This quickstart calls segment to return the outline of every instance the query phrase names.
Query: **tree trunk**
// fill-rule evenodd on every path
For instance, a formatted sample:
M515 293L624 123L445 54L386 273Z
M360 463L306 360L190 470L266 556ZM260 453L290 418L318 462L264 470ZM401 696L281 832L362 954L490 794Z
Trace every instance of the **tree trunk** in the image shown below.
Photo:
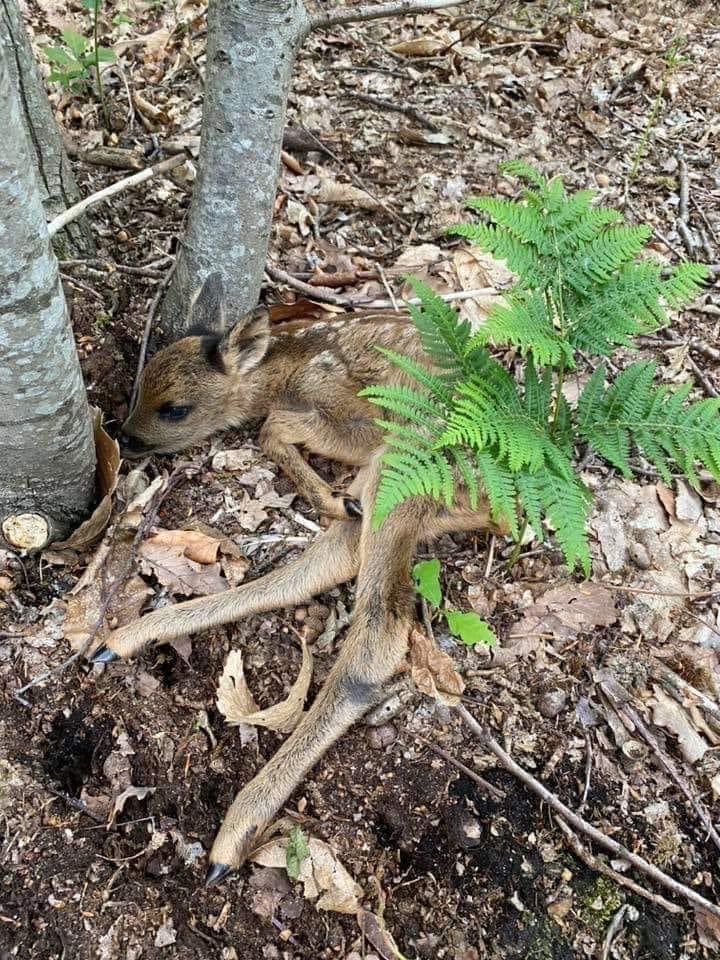
M30 41L24 26L17 0L0 0L0 32L7 36L10 44L8 64L12 79L18 91L24 124L38 176L38 183L46 220L50 220L78 201L80 196L60 132L55 121L34 57ZM83 218L68 226L56 240L56 248L68 256L88 256L94 253L95 246L87 221Z
M9 63L14 51L8 35L0 32L0 118L4 140L0 153L0 532L11 546L33 548L63 536L86 515L93 495L95 455L89 411L56 261L51 248L36 177L22 121L20 103L11 78Z
M164 304L159 338L164 341L178 339L188 327L188 305L192 294L210 273L220 271L226 292L225 317L229 323L258 304L274 203L287 100L297 48L309 29L309 20L302 0L210 0L208 14L207 70L198 177L194 187L186 235L179 250L175 274Z

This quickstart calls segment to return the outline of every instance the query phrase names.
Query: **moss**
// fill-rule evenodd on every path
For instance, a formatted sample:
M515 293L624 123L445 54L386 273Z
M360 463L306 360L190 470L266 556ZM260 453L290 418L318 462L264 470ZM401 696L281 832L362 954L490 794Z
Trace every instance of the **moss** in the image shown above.
M600 932L605 930L608 924L623 902L619 889L612 880L602 875L598 875L592 882L588 884L579 896L579 903L578 914L581 920L594 930Z

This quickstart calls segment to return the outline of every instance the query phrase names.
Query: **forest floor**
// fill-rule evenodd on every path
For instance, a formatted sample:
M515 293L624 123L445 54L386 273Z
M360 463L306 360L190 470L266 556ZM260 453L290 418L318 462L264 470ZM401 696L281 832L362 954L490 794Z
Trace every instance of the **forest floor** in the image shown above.
M499 3L489 25L475 12L473 37L454 11L334 28L312 35L299 54L288 119L320 140L292 148L281 172L269 260L302 280L344 273L335 292L355 301L405 294L401 274L414 271L441 291L485 288L497 280L496 267L442 231L462 219L465 196L516 190L497 170L504 158L527 158L653 228L652 250L662 258L720 262L720 15L715 4L683 0ZM254 617L127 662L80 671L75 664L15 697L15 691L67 658L119 569L101 575L95 547L28 558L0 551L0 959L60 960L216 957L223 960L370 960L401 955L352 915L320 909L280 867L248 865L216 889L204 890L205 855L234 793L276 751L281 735L226 726L216 706L216 685L230 648L242 648L248 684L262 707L283 698L300 668L299 632L317 641L313 694L328 670L354 598L351 584L318 599L317 606ZM500 643L492 654L461 647L436 626L437 638L465 679L470 708L519 763L573 810L707 899L720 903L720 854L688 798L720 817L720 487L704 479L698 494L679 479L669 488L648 470L641 484L619 481L591 461L584 474L598 501L591 522L592 578L571 577L551 544L526 543L512 574L506 567L512 544L480 537L445 537L427 554L442 558L444 595L459 609L474 609L492 624ZM678 913L615 884L574 853L549 809L471 738L447 708L414 692L381 727L358 724L318 763L285 811L309 836L328 842L406 958L607 958L661 960L719 955L720 921L677 898ZM119 531L128 501L190 459L197 473L166 492L154 526L171 531L198 529L221 541L217 561L195 562L146 544L114 615L128 619L147 608L251 578L300 553L320 522L258 451L253 432L234 432L183 456L158 458L132 471L123 463L112 524ZM100 30L122 66L105 71L112 134L105 133L95 96L51 89L84 195L124 175L108 166L108 146L127 168L153 162L170 140L194 149L201 108L205 37L204 4L120 0ZM121 195L90 213L98 260L61 266L89 394L114 432L126 413L144 325L182 234L195 168L189 160L177 173ZM720 300L717 283L663 336L644 341L639 355L657 360L664 382L693 381L697 397L720 391ZM69 24L88 34L87 16L75 2L31 0L27 21L39 48ZM268 283L264 296L275 318L328 313L288 286ZM494 798L427 745L429 740L505 792ZM672 895L594 846L593 853L655 894ZM621 683L643 725L631 724L609 680ZM684 40L677 63L667 65L674 38ZM686 170L690 207L679 208Z

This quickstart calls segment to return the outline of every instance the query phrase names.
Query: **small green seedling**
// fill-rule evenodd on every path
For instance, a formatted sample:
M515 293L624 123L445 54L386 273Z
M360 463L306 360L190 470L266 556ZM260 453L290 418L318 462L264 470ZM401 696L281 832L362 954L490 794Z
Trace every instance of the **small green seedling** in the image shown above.
M289 831L289 837L286 852L286 870L289 877L295 881L299 879L301 866L304 860L308 858L310 854L310 850L305 836L300 827L296 826Z
M439 610L445 618L450 632L468 646L480 644L491 647L498 641L490 626L473 611L463 612L446 608L441 610L442 594L440 582L440 561L436 558L432 559L418 562L413 569L413 578L417 593L432 607Z
M48 80L59 83L65 88L74 93L80 92L91 84L90 68L101 62L109 63L115 61L115 55L112 50L102 47L97 47L87 38L70 28L66 28L61 31L62 45L42 48L52 67Z

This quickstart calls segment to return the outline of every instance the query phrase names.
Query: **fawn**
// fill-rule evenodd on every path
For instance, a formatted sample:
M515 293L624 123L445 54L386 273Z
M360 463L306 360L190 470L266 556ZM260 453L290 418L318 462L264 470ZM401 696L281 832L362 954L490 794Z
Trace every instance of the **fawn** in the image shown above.
M287 323L270 330L268 312L256 309L224 335L212 333L222 321L222 288L218 274L206 280L193 305L193 320L200 323L200 331L160 351L144 370L136 405L123 427L123 451L135 456L176 450L194 443L216 431L253 418L266 417L259 436L264 451L296 482L299 491L321 512L335 519L298 560L227 592L161 608L110 634L106 645L94 652L93 661L106 662L140 653L143 647L234 621L248 615L307 602L311 597L357 576L356 602L351 625L337 660L311 708L272 759L235 798L213 844L206 884L211 885L242 864L289 796L337 738L381 698L384 684L403 664L415 612L410 567L417 543L447 532L485 528L494 529L486 502L473 509L461 504L450 510L427 498L413 498L397 508L376 531L370 521L381 465L381 434L373 419L373 407L356 393L369 383L387 383L402 375L373 347L389 345L422 360L423 352L414 326L399 314L378 314L368 319L349 316L319 323ZM346 494L335 493L306 463L296 446L361 468Z

